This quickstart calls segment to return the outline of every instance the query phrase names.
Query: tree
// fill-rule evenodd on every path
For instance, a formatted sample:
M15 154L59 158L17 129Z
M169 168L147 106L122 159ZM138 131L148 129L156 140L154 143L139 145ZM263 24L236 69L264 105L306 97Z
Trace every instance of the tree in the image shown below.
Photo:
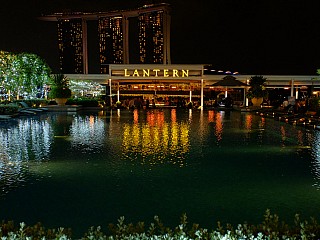
M51 90L49 94L49 97L52 98L70 98L71 96L71 91L69 87L69 81L66 76L65 76L62 74L55 74L51 79Z
M48 82L50 78L51 70L49 66L38 56L34 54L26 53L18 54L13 62L14 74L13 76L15 84L15 93L18 100L21 93L25 93L31 95L35 95L40 87L41 89L43 85Z
M268 94L266 89L264 85L267 79L262 76L253 76L250 78L249 85L250 87L248 91L247 96L249 98L263 98L267 96Z
M2 81L2 85L7 91L11 91L19 99L20 94L25 93L31 95L35 95L40 87L42 89L43 84L49 81L50 77L51 71L50 67L38 56L34 54L28 53L24 53L16 54L0 51L0 80Z
M9 99L10 101L10 94L11 96L10 90L11 92L14 88L13 75L13 71L12 64L15 58L15 55L11 53L4 51L0 51L0 75L1 87L8 93Z

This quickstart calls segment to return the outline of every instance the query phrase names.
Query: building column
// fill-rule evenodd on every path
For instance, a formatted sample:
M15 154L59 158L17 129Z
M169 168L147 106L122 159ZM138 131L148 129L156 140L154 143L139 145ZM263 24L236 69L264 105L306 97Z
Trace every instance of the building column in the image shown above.
M117 101L120 101L120 85L118 81L117 88Z
M84 74L88 74L88 59L87 42L87 21L84 19L82 19L82 50L83 60L82 58L83 64L83 72Z
M201 110L203 110L204 102L204 88L203 90L204 86L204 81L205 80L201 79L201 107L200 105Z
M163 64L171 64L170 46L170 33L171 17L168 11L164 11L163 22L163 33L164 37L163 54Z
M294 97L294 80L291 80L291 95L289 96Z
M109 87L110 93L109 91L110 97L110 105L112 108L112 82L110 78L109 81Z

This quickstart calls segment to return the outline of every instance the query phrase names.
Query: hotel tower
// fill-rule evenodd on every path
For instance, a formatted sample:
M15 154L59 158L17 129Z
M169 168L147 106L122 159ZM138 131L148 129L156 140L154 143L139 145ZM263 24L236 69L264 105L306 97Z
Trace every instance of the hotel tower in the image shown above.
M87 30L87 21L98 21L98 31L99 55L99 59L100 73L108 73L108 68L109 64L131 64L129 62L131 51L130 47L134 46L138 46L137 52L139 53L138 62L144 64L170 64L170 8L168 4L153 4L143 6L143 7L131 10L120 10L107 12L89 13L57 13L50 15L43 16L39 19L47 21L56 21L57 23L59 58L60 69L62 73L73 74L73 73L82 74L88 74L88 48L87 41L88 37ZM138 34L137 40L130 36L129 28L133 28ZM128 41L139 41L133 44ZM138 25L132 27L132 22ZM135 19L134 22L129 20Z

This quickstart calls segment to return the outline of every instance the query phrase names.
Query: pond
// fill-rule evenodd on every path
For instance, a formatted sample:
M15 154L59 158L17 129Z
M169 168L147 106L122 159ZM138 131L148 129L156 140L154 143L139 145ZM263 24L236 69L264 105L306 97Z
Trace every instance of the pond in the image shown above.
M280 219L293 224L294 214L299 213L306 218L313 216L318 218L320 211L320 131L302 128L277 121L271 118L263 118L251 112L174 109L154 109L148 110L85 111L76 113L42 113L35 116L23 117L0 123L0 219L26 223L32 225L39 221L47 228L70 227L76 236L81 236L91 226L101 226L105 228L110 223L115 223L123 215L128 223L142 221L148 224L156 214L165 225L174 227L179 225L182 214L186 212L189 223L199 223L202 228L216 229L217 221L234 224L248 222L253 224L262 223L264 212L268 209L280 216Z

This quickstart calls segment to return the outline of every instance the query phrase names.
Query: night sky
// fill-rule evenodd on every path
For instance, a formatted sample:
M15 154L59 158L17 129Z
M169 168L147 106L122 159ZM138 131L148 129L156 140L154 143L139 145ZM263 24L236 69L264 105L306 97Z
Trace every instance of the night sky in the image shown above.
M171 59L173 64L212 64L216 70L237 71L241 74L274 74L315 75L317 68L320 68L320 16L317 4L318 1L310 0L267 0L263 1L255 0L200 0L194 1L186 0L168 0L172 7L171 40ZM144 4L159 1L133 0L31 0L18 1L12 0L1 3L0 12L0 50L15 52L26 52L35 53L43 57L54 71L58 71L58 57L56 27L55 22L46 22L36 19L43 14L65 11L105 11L138 7ZM90 58L90 51L96 51L97 48L91 48L88 53Z

